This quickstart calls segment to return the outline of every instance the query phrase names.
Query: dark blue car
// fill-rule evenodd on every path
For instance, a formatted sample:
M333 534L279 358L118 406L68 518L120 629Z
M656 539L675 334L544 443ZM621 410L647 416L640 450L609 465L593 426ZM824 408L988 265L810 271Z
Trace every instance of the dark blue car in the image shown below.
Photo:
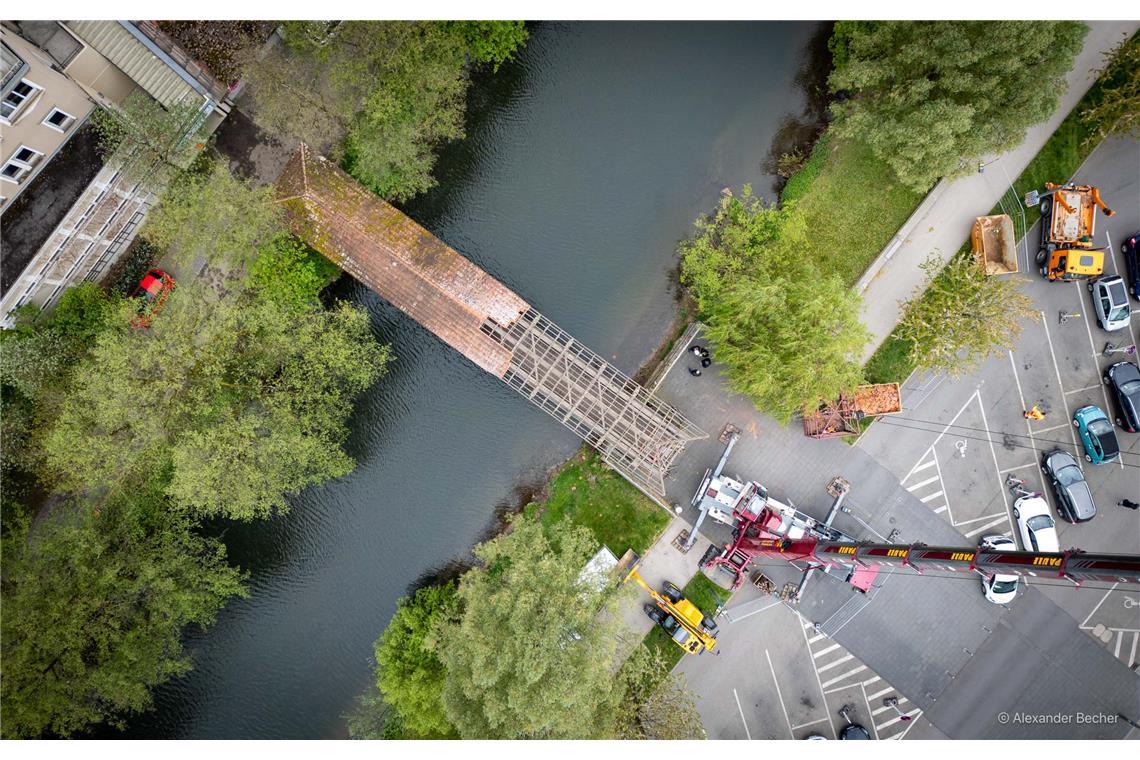
M1127 287L1134 297L1140 300L1140 251L1137 250L1140 243L1140 231L1125 239L1119 246L1125 262L1127 275Z

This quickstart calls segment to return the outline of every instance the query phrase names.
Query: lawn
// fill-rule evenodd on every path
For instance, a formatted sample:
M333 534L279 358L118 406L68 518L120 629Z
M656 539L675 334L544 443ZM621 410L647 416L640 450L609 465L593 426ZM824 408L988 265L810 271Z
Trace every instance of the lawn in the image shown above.
M868 147L858 141L840 141L825 135L816 145L807 163L789 181L782 194L783 202L796 201L804 212L811 240L809 255L826 271L837 271L851 286L855 283L923 199L923 194L913 192L898 183L889 167L875 159Z
M670 520L669 514L650 500L603 462L593 450L583 449L565 464L550 482L549 495L544 502L529 505L526 510L538 513L548 532L564 520L588 528L599 542L606 545L619 557L629 548L642 555L662 532Z
M682 590L684 597L693 603L707 616L712 617L719 606L727 601L731 592L715 584L702 572L698 572ZM674 643L660 626L655 626L642 641L645 647L659 652L668 669L671 670L680 660L684 654L683 650Z

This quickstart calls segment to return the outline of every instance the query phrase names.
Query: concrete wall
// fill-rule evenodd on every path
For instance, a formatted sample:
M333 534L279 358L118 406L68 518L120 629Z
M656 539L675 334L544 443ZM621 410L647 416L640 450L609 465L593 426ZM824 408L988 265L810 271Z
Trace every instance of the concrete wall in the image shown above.
M0 165L6 164L23 145L41 154L34 159L32 171L26 173L16 182L0 177L0 195L5 199L0 206L0 212L29 184L95 108L95 104L83 89L64 74L52 68L50 59L33 45L6 29L0 27L0 39L28 64L28 68L21 78L39 88L25 100L10 120L0 119ZM62 129L45 123L45 119L57 107L73 118Z

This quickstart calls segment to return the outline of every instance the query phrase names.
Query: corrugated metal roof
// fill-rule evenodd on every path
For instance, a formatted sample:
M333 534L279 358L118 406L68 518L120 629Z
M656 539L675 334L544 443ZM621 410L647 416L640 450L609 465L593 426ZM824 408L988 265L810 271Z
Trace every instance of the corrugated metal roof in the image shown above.
M201 99L200 95L176 72L119 23L112 20L87 20L83 21L67 21L66 25L85 42L109 60L166 108L184 100Z

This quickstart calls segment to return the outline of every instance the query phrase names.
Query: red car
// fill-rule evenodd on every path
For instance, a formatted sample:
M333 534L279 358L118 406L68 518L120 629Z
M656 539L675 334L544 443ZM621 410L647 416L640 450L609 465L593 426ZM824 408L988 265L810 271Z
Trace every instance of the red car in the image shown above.
M150 269L140 282L132 296L143 299L140 304L139 313L130 322L131 326L138 328L149 327L153 319L161 310L175 284L173 278L161 270L157 269Z

